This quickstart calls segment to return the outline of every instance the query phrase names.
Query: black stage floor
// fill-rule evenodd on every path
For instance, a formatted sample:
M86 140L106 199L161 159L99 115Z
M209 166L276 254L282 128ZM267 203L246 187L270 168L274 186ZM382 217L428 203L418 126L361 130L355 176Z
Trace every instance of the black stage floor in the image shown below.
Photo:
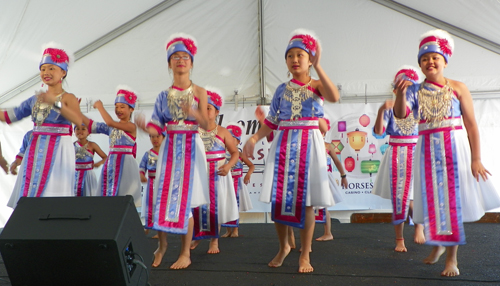
M241 224L239 238L221 238L219 244L221 254L207 254L208 241L204 241L191 253L192 265L186 270L170 270L169 266L176 260L180 246L180 237L176 235L168 235L169 247L162 264L151 271L149 281L151 285L425 285L500 285L500 249L499 244L500 224L491 224L471 223L465 225L467 244L459 247L458 256L460 276L449 278L441 277L440 273L444 268L444 254L436 265L425 265L422 261L430 252L431 246L413 244L413 227L405 227L407 253L394 253L394 232L392 224L341 224L334 219L332 225L335 240L326 242L313 242L312 264L315 269L311 274L297 274L299 251L293 250L280 268L270 268L266 265L274 256L278 249L278 243L273 224ZM0 261L0 285L10 285L4 264ZM315 237L322 235L323 225L316 224ZM156 246L156 239L149 239L152 252ZM296 229L297 250L300 246L299 233Z

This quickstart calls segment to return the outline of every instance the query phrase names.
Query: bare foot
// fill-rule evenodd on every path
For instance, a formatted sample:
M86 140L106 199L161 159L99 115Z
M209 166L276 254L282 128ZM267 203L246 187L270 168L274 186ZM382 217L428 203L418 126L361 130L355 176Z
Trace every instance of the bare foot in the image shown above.
M420 244L424 244L426 241L424 233L424 228L422 224L416 224L415 226L414 241L415 243Z
M333 240L334 238L334 237L331 233L329 234L325 234L322 236L318 238L316 238L316 241L326 241Z
M309 259L305 258L300 258L299 261L299 268L298 272L301 273L309 273L315 271L310 263Z
M209 248L207 252L209 254L216 254L220 253L220 251L218 247L218 239L211 239L210 241Z
M170 266L170 269L184 269L188 267L191 263L190 257L185 255L180 255L178 259L175 263Z
M232 231L231 233L228 229L228 231L220 237L225 238L226 238L231 236L232 238Z
M459 270L456 262L449 262L447 261L445 265L445 268L442 273L441 271L441 276L445 276L450 277L459 276Z
M434 264L438 261L440 257L444 252L445 251L445 247L441 246L435 246L431 252L431 254L426 258L422 261L426 264Z
M158 239L158 237L159 239L158 234L156 234L150 238L154 239Z
M239 237L239 233L238 228L235 228L232 232L230 236L230 237L234 238Z
M201 240L193 240L191 243L190 249L192 250L194 249L200 244Z
M152 266L154 267L158 267L161 263L164 255L167 249L166 246L164 249L160 249L160 247L159 247L155 250L154 255L154 260Z
M280 249L278 253L268 265L270 267L275 268L280 267L283 263L284 260L290 252L291 250L290 245L288 245L282 250Z
M398 252L407 252L407 248L405 247L404 238L396 238L396 244L395 251Z

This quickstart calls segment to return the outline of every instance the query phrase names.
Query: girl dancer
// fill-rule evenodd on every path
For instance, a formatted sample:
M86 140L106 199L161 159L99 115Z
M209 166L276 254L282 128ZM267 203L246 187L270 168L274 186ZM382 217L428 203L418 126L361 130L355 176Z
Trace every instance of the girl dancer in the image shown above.
M75 133L78 140L74 142L76 160L75 181L75 196L90 196L93 194L97 193L98 186L96 177L93 169L102 165L106 161L107 156L96 143L88 141L87 138L89 134L87 127L84 125L79 126L75 126ZM94 153L97 153L101 157L101 161L94 164Z
M341 181L340 186L347 190L348 184L347 177L344 169L340 161L335 152L335 148L332 144L325 142L326 153L328 173L329 184L335 204L341 203L344 199L342 191L337 182L333 174L332 160L341 175ZM319 215L315 217L317 223L324 223L324 234L320 237L316 238L317 241L328 241L334 239L331 229L331 217L329 211L325 208L318 210ZM327 126L327 131L331 130L330 129L330 122L327 118L323 118ZM325 136L327 132L323 132L323 136Z
M149 230L153 227L153 215L154 211L153 207L154 203L153 190L154 183L156 176L156 170L157 166L158 154L160 150L161 145L165 136L164 132L156 135L149 135L153 148L146 152L143 157L139 166L141 181L143 183L147 183L146 189L143 194L143 198L141 215L145 220L145 228ZM148 176L146 179L146 171Z
M191 264L190 253L190 248L193 232L193 223L191 209L207 203L208 186L207 169L204 145L198 134L198 123L203 129L208 130L207 107L207 90L193 84L189 78L197 48L193 37L185 34L173 34L166 45L168 65L173 74L173 82L172 86L158 95L151 120L147 125L147 131L152 135L158 135L167 125L167 135L160 148L158 163L157 177L155 181L153 198L155 199L153 229L158 230L159 244L154 257L153 267L159 266L167 248L166 232L181 234L181 252L178 259L170 268L175 269L187 268ZM143 119L138 118L136 122L142 129L146 129L146 125Z
M312 239L314 228L314 213L313 206L320 207L327 207L334 204L328 183L328 178L326 166L324 141L318 128L318 118L323 116L323 99L334 102L339 99L338 90L325 73L320 64L321 49L319 44L311 33L303 30L297 30L293 34L285 53L285 59L289 71L293 76L292 80L279 86L276 91L271 104L270 112L260 130L248 140L244 148L244 152L249 158L253 158L255 143L271 133L273 129L279 129L270 149L264 176L264 182L260 199L265 202L272 202L272 214L280 244L279 252L268 265L272 267L280 267L290 251L287 235L288 230L287 225L301 228L300 234L302 246L302 251L299 260L299 272L312 272L313 268L310 263L309 253L311 249ZM312 80L309 70L313 65L320 79Z
M130 122L135 106L137 99L137 95L128 86L118 86L115 101L115 113L120 121L114 121L99 100L94 103L94 106L99 112L106 123L90 121L88 125L91 133L97 133L109 135L109 156L107 157L101 172L101 177L98 184L99 187L98 192L92 195L105 197L110 196L120 196L131 195L134 199L135 206L141 206L141 179L139 175L139 167L135 158L137 146L135 142L137 129L134 123Z
M78 100L74 95L65 91L62 87L62 83L68 72L68 67L73 57L53 43L44 46L42 59L39 65L41 79L48 88L46 92L38 92L15 108L0 112L0 120L10 124L30 115L34 123L33 137L29 145L27 157L21 164L23 178L14 188L9 205L13 208L21 196L36 197L63 196L73 196L75 164L75 154L71 139L72 129L71 123L81 125L83 116L80 111Z
M98 192L92 195L101 196L117 196L132 195L136 206L140 206L141 202L141 189L139 171L138 165L135 159L136 155L136 125L130 121L132 113L134 110L137 97L135 93L127 86L118 86L115 101L115 113L120 121L114 121L104 108L102 102L99 100L94 103L94 108L98 109L105 123L99 123L89 120L88 126L91 133L97 133L109 135L109 142L110 146L109 153L101 172L101 176L98 185Z
M485 210L500 207L500 197L487 178L488 172L481 163L479 133L475 119L472 98L465 84L444 77L443 72L447 65L452 54L454 45L452 38L447 32L440 30L433 30L421 36L418 57L419 65L426 78L423 83L410 85L409 81L401 79L396 83L396 99L394 107L394 115L398 118L406 118L413 112L419 121L419 136L415 152L415 167L419 172L419 176L414 176L414 222L424 224L426 243L434 246L432 253L423 261L428 264L436 263L446 247L447 254L445 268L441 275L446 276L458 276L457 255L458 245L465 244L463 222L479 220L483 215ZM462 119L466 130L462 129Z
M199 244L201 239L211 238L208 253L213 254L219 253L218 241L220 224L238 219L239 215L233 181L230 174L231 168L237 163L239 153L231 134L226 128L217 125L216 120L222 105L222 99L219 92L215 92L213 88L207 88L208 102L207 112L209 123L207 130L200 128L199 132L204 144L206 153L209 184L209 195L210 199L208 204L193 209L194 226L193 241L191 248L192 250ZM226 164L226 148L230 155L230 159Z
M392 221L395 230L396 252L407 252L404 241L403 233L404 223L413 209L413 156L418 137L418 126L416 121L413 116L409 116L405 119L399 119L394 117L392 108L395 102L391 100L387 100L379 109L373 132L376 137L385 134L390 135L389 143L389 147L384 156L381 163L378 176L373 189L373 194L380 196L387 199L391 199L393 208ZM403 66L396 74L393 83L393 87L399 79L409 81L413 84L417 84L418 80L418 74L415 68L408 66ZM425 241L422 224L415 224L414 242L422 245Z
M234 183L234 187L236 194L236 198L238 203L239 211L247 211L253 208L246 185L250 182L250 179L255 167L253 164L243 153L239 152L239 159L236 163L231 170L231 175L233 179ZM239 123L229 123L226 128L234 138L237 147L240 143L241 137L243 129ZM222 237L239 237L238 227L239 229L239 220L235 220L222 225L226 227L227 231ZM243 180L243 166L242 162L244 162L249 168L249 169Z

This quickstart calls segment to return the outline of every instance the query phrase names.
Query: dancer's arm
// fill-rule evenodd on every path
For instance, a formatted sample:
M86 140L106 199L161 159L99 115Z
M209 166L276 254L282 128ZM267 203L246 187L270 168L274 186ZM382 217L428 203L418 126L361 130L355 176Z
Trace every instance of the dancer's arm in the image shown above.
M219 126L218 127L218 134L223 138L225 142L226 148L231 156L229 162L220 167L218 173L221 176L225 176L229 173L231 168L237 163L239 156L239 152L236 146L235 141L230 133L226 128Z
M239 155L244 164L246 164L249 168L249 169L244 179L244 183L247 184L250 182L251 175L252 175L255 169L255 167L253 163L248 159L246 155L241 152L239 152Z
M384 132L384 114L386 110L393 108L394 104L394 100L386 100L384 104L379 108L377 116L373 130L374 130L375 134L382 135Z
M317 47L315 56L310 55L312 64L315 69L318 76L319 80L316 87L324 98L326 100L330 102L335 102L339 100L340 96L339 92L337 88L330 79L323 69L320 64L321 52L321 47L319 42L317 42Z
M3 156L1 146L1 142L0 144L0 166L4 171L7 175L8 174L9 168L8 169L8 164L6 160Z
M136 135L136 125L133 123L129 121L130 122L124 122L114 121L107 111L105 109L101 101L97 100L94 104L94 108L98 109L98 110L102 117L105 123L110 127L122 130L131 134L134 136Z
M412 84L411 82L406 80L401 79L396 82L395 86L396 100L395 100L393 109L394 111L394 116L398 118L406 118L407 116L407 103L406 96L407 88Z
M107 157L107 156L102 150L99 146L99 145L94 142L90 142L92 143L93 150L101 157L101 160L94 164L94 168L97 168L101 166L106 161Z

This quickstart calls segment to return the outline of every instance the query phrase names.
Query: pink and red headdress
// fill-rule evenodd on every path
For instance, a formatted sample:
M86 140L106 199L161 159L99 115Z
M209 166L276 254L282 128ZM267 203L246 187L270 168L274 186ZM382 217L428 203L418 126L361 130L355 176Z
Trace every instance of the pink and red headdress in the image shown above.
M72 63L74 58L72 54L67 52L58 44L54 42L50 42L42 46L43 55L39 65L39 69L43 64L50 64L55 65L59 67L68 73L68 68Z
M408 65L403 65L405 66L400 67L394 78L392 85L394 86L399 79L407 80L410 81L415 84L418 83L419 79L419 74L417 71L418 69L412 66Z
M418 56L418 61L420 64L420 59L424 54L433 52L441 54L448 64L448 59L452 56L454 48L454 41L451 36L448 32L443 30L438 29L429 31L420 36L420 40Z
M314 56L316 52L318 40L314 33L314 32L303 29L297 29L292 32L290 40L285 53L285 59L289 50L293 48L299 48L309 53Z
M167 42L166 46L167 54L167 62L169 62L171 55L176 52L185 52L189 54L193 62L197 51L197 44L195 38L187 34L183 33L176 33L171 35Z
M213 87L208 87L208 85L205 89L207 90L208 102L208 104L210 104L216 108L219 112L223 104L223 102L222 93L217 89Z
M243 128L240 123L230 122L226 127L226 129L230 132L233 137L240 141L241 141L241 137L243 132Z
M137 101L137 96L135 92L129 87L125 85L118 85L117 88L115 103L123 103L129 105L130 107L135 109L135 105Z

